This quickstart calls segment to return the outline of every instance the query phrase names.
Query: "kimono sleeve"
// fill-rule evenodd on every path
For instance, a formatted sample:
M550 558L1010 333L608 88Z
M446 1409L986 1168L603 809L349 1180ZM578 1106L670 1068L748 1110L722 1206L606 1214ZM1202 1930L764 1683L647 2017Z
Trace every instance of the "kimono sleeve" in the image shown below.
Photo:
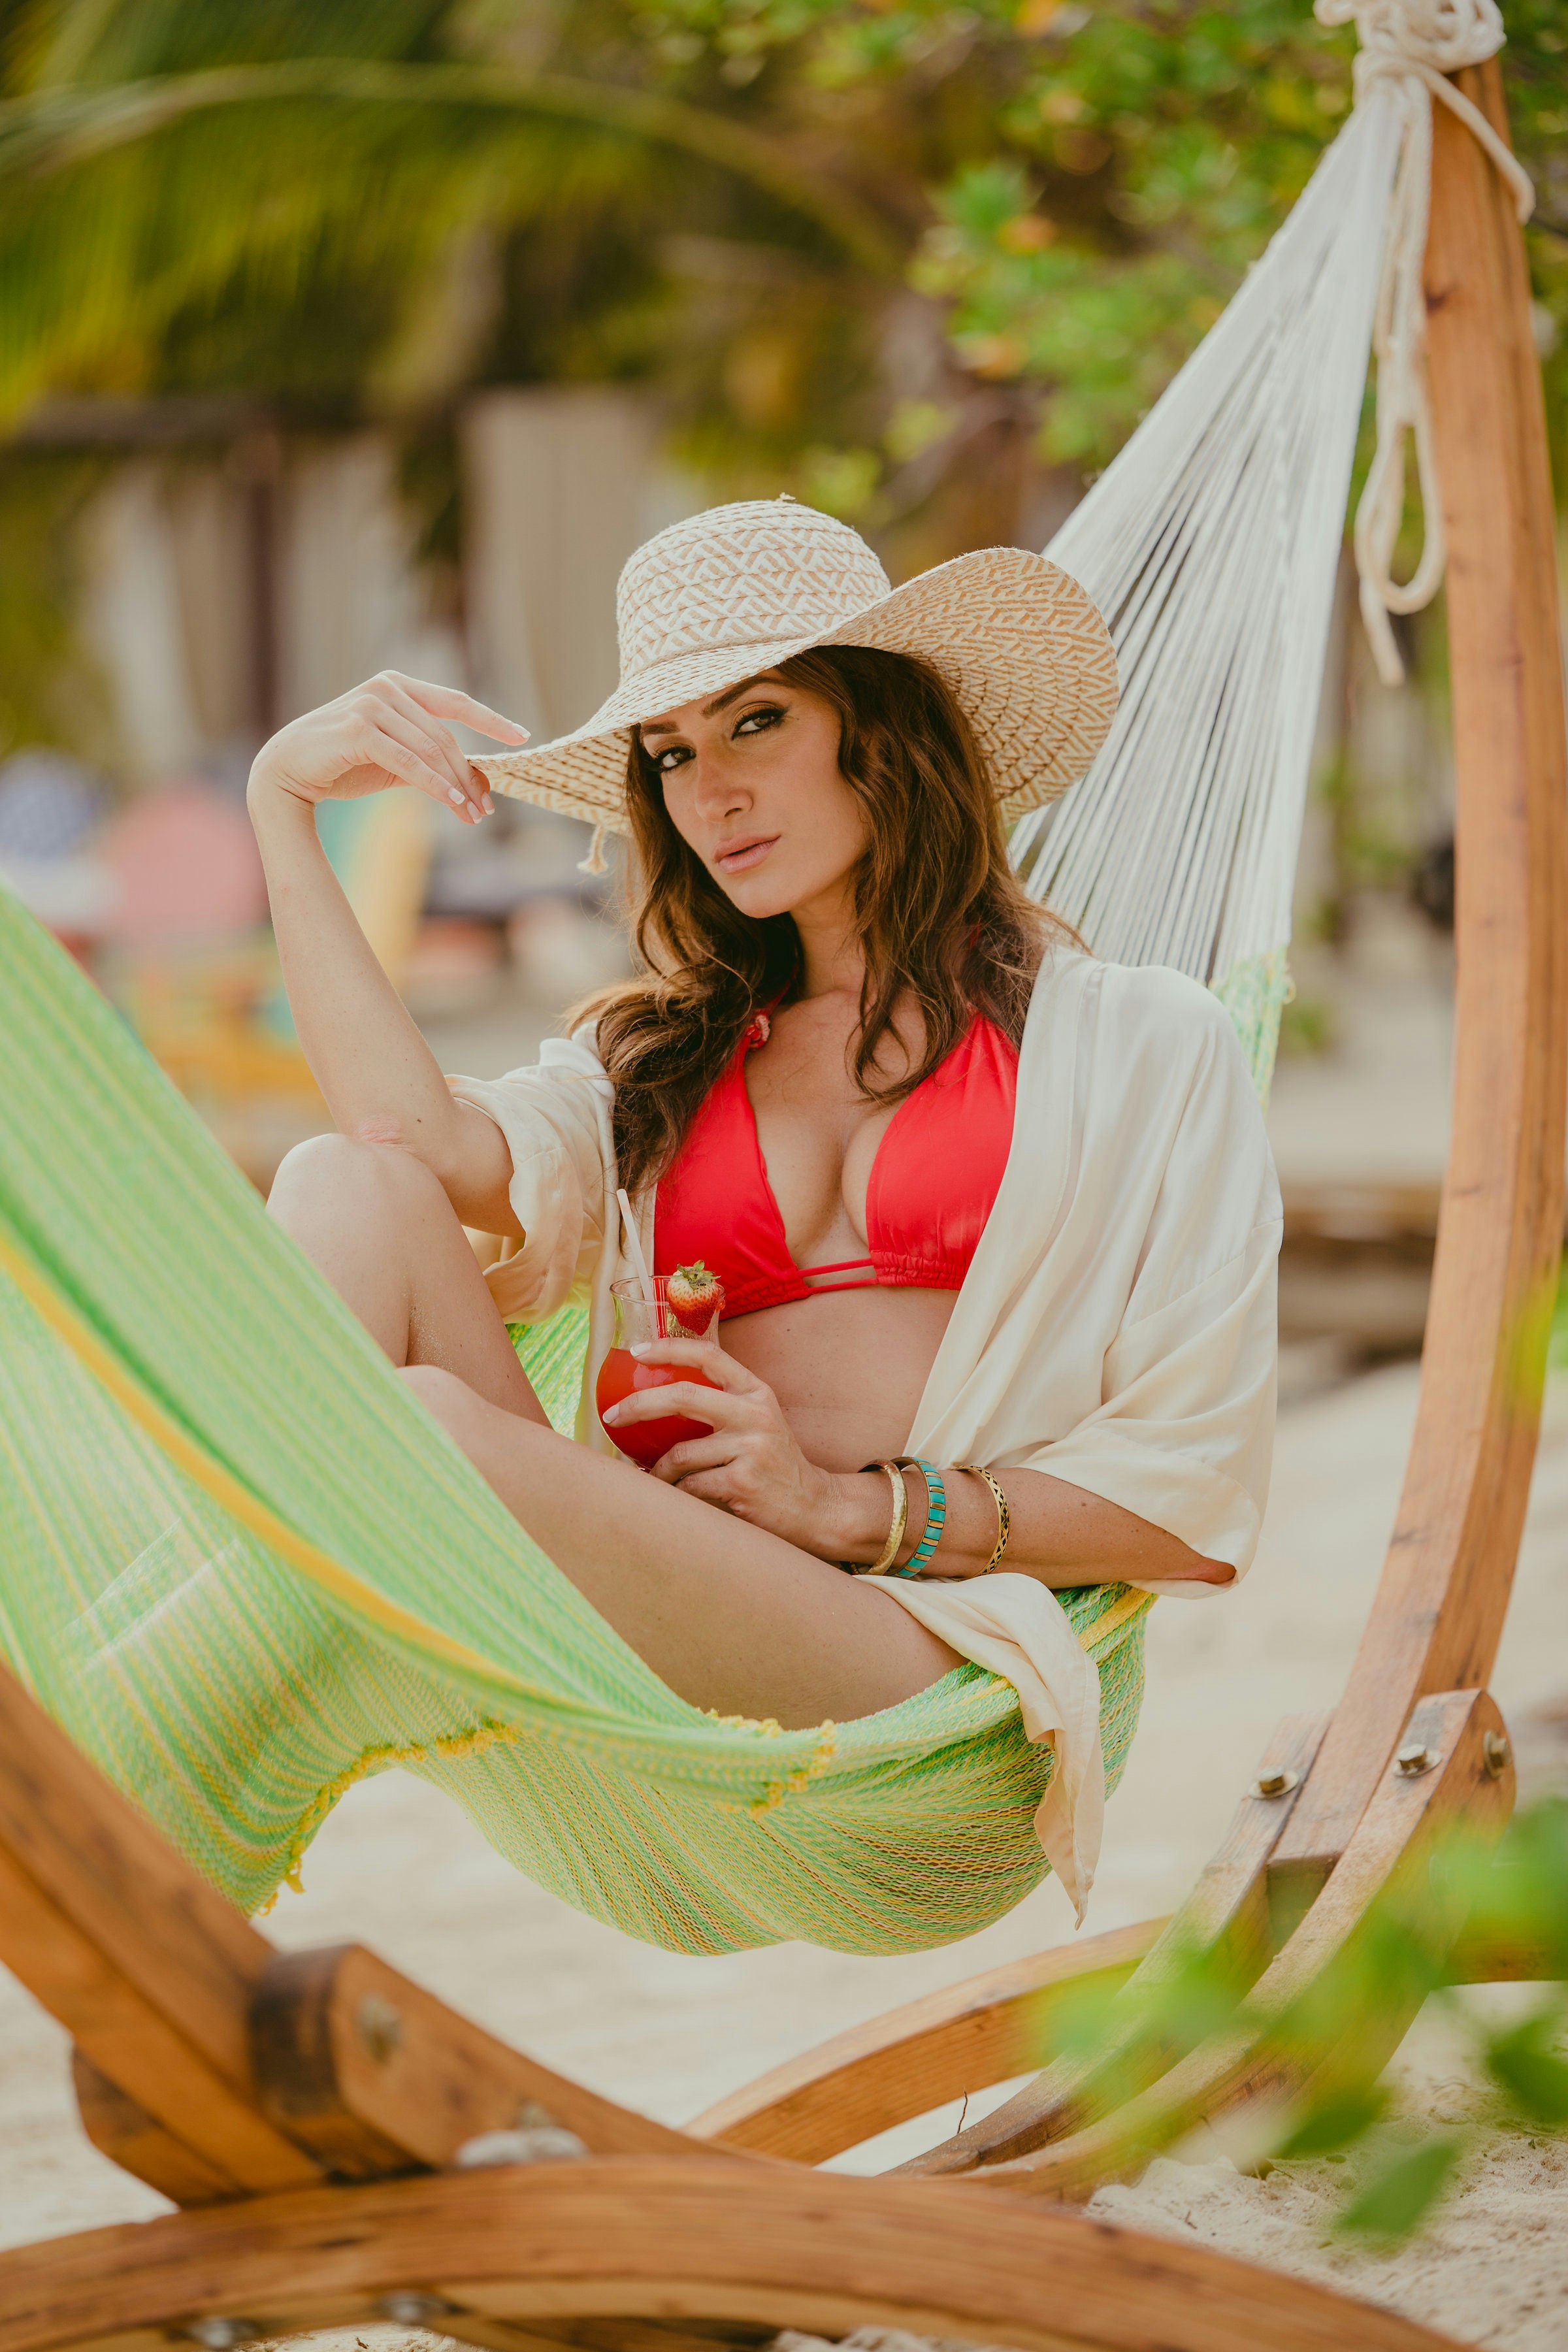
M613 1087L585 1032L569 1039L547 1039L537 1061L493 1081L450 1076L447 1081L455 1097L485 1113L502 1130L513 1165L508 1192L523 1239L486 1275L498 1308L508 1321L542 1321L589 1284L603 1246L608 1212L614 1208Z
M1141 1237L1121 1314L1102 1354L1100 1406L1029 1458L1029 1466L1082 1486L1175 1536L1198 1554L1245 1572L1254 1558L1268 1490L1274 1428L1277 1368L1277 1261L1282 1226L1279 1192L1259 1106L1228 1016L1208 993L1183 982L1187 1053L1166 1059L1159 1091L1171 1108L1157 1184L1144 1202ZM1114 1159L1133 1168L1139 1089L1134 1055L1122 1101L1127 1126ZM1221 1588L1184 1580L1143 1588L1186 1598L1211 1596ZM1179 1061L1184 1079L1173 1096L1172 1059ZM1102 1206L1114 1222L1116 1202Z

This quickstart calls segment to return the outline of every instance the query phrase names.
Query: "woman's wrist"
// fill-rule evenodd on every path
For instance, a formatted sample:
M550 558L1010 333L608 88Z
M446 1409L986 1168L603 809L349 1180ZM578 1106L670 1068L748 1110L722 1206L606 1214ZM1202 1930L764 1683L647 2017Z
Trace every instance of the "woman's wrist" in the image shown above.
M258 761L252 769L247 790L247 803L253 827L260 839L285 827L290 832L316 834L316 805L268 772Z
M817 1539L811 1547L823 1558L857 1566L868 1566L881 1557L890 1530L892 1506L888 1477L879 1469L846 1474L827 1474L829 1490Z

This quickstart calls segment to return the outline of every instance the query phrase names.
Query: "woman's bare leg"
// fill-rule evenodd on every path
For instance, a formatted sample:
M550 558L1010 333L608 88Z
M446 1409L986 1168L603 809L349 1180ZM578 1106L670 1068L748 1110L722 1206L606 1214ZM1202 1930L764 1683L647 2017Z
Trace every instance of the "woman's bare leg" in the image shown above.
M538 1544L664 1682L695 1705L799 1726L871 1714L929 1685L957 1662L954 1654L874 1587L623 1464L553 1433L515 1356L464 1232L435 1177L401 1149L327 1135L296 1148L281 1164L269 1202L270 1211L336 1289Z
M440 1370L419 1365L405 1374L413 1388L540 1547L666 1684L694 1705L798 1727L873 1714L928 1686L960 1661L872 1581L859 1580L626 1464L592 1452L548 1429L528 1425Z
M516 1356L466 1235L437 1180L421 1162L396 1147L324 1134L294 1148L280 1164L268 1207L397 1366L437 1365L509 1414L542 1423L547 1420Z

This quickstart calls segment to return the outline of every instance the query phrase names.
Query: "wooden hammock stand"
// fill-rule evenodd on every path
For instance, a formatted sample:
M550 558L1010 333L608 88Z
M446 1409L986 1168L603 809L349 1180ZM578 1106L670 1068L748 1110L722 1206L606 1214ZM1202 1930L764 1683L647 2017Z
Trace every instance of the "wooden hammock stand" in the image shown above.
M1175 1921L1111 1933L1005 1967L843 2036L673 2131L598 2097L497 2042L359 1947L282 1955L176 1855L8 1677L0 1676L0 1957L71 2032L81 2116L96 2145L184 2210L0 2254L0 2352L148 2352L182 2341L225 2352L258 2338L392 2319L500 2352L695 2352L760 2344L783 2325L837 2336L868 2323L1053 2352L1436 2352L1445 2340L1394 2315L1213 2252L1091 2222L1072 2202L1202 2119L1291 2080L1255 2029L1236 2030L1175 2060L1129 2026L1093 2064L1059 2068L893 2178L862 2179L809 2168L892 2125L1022 2071L1052 1987L1160 1970L1178 1933L1226 1943L1265 2021L1315 1979L1445 1822L1501 1831L1514 1785L1504 1726L1485 1687L1500 1638L1527 1499L1563 1221L1568 926L1564 735L1549 475L1521 238L1505 190L1471 135L1438 106L1426 278L1431 373L1447 523L1459 833L1456 1104L1414 1445L1392 1548L1345 1696L1331 1718L1282 1724L1226 1841ZM521 2123L507 2163L447 2170L468 2143ZM1458 79L1500 129L1506 125L1496 61ZM1380 2027L1392 2053L1412 2009L1391 1990Z

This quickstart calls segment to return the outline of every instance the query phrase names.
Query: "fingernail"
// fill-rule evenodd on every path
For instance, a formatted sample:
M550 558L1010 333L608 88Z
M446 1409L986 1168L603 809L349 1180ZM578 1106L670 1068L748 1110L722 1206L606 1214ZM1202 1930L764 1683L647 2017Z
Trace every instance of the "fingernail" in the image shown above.
M482 804L486 814L494 814L494 803L492 795L488 792L482 795Z
M628 1352L635 1358L645 1358L650 1353L654 1343L647 1341L632 1343Z
M466 804L467 796L460 787L455 783L447 787L447 798L456 806L461 808Z
M620 1405L613 1404L601 1414L601 1420L604 1424L609 1425L617 1422L620 1415Z

